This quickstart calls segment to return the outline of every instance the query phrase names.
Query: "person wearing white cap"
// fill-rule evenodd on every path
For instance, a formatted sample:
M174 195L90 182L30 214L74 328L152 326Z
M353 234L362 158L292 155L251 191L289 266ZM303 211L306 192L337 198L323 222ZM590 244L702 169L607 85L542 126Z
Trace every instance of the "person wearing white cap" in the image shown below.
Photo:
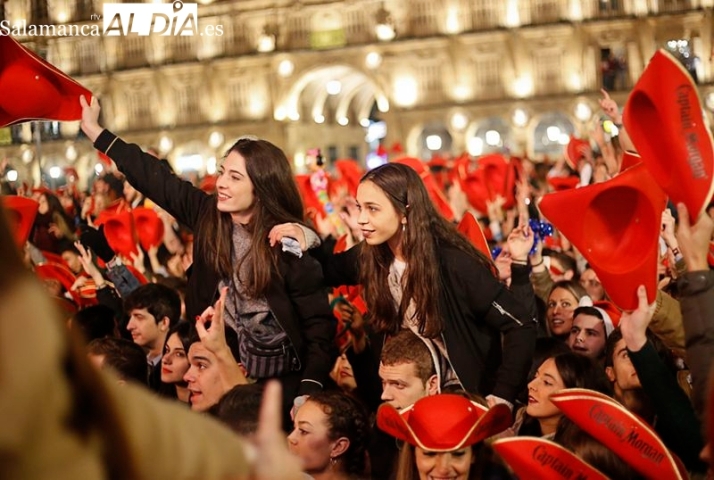
M573 322L568 340L568 346L574 353L586 356L594 360L601 359L605 352L607 338L617 326L621 314L616 307L608 302L597 302L597 306L593 305L591 298L587 296L580 299L580 306L573 312Z

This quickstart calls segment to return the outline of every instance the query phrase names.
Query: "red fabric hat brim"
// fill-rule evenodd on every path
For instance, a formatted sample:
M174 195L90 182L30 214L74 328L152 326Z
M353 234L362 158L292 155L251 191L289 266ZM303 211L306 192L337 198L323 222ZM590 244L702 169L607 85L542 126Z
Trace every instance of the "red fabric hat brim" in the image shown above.
M465 236L474 246L477 249L490 258L491 254L486 238L480 225L470 212L466 212L457 227L457 230Z
M70 290L76 279L76 278L69 268L62 264L50 263L46 263L35 267L35 272L38 277L44 280L53 279L59 281L63 287L72 297L77 304L81 303L81 298L78 292Z
M152 247L161 245L163 243L164 231L164 224L156 212L148 208L140 207L131 211L134 218L134 224L139 241L143 249L147 251Z
M96 227L104 225L104 234L111 248L118 254L126 258L130 259L132 254L137 254L136 243L134 236L133 218L130 212L123 212L114 214L103 212L98 217L95 223Z
M637 154L633 152L626 151L623 155L622 161L619 172L621 173L627 169L632 167L642 162L641 157Z
M567 417L587 433L607 447L629 465L647 478L655 478L683 480L689 476L680 470L681 466L651 427L612 398L598 392L584 389L565 389L551 395L550 400Z
M592 150L589 142L585 140L579 139L572 136L571 135L570 140L565 149L564 154L564 158L573 171L577 171L577 165L581 158L587 158L592 155Z
M575 188L580 182L579 177L575 176L569 176L565 177L548 177L547 182L556 192Z
M510 410L505 404L498 404L488 409L459 395L451 394L439 394L425 397L400 412L390 405L384 404L379 407L377 415L377 426L391 436L428 451L437 452L444 452L456 450L478 443L510 427L513 421Z
M2 204L6 211L6 216L8 220L10 229L13 233L17 246L22 248L29 238L39 206L38 202L27 197L13 196L1 196Z
M92 96L90 91L49 63L19 43L8 35L0 35L0 107L0 127L33 120L54 120L65 121L80 120L82 112L79 97L83 94L89 103Z
M417 172L421 178L432 201L438 210L447 220L454 221L454 213L443 191L439 188L435 179L425 163L418 159L411 157L402 157L391 162L402 164L408 166Z
M608 477L565 448L547 439L532 437L513 437L493 441L492 446L494 450L511 468L518 478L533 480L546 480L559 479L570 480L574 479L587 480L607 480Z
M626 130L647 168L674 204L685 203L691 218L696 219L703 211L714 193L714 144L704 118L697 87L688 73L676 58L664 50L658 50L650 61L631 93L624 109L623 120Z
M657 289L657 264L661 213L666 205L666 197L642 164L627 170L608 181L580 188L545 195L538 205L542 213L581 253L595 271L612 301L623 310L634 310L638 307L637 289L639 285L646 285L649 304L654 301Z

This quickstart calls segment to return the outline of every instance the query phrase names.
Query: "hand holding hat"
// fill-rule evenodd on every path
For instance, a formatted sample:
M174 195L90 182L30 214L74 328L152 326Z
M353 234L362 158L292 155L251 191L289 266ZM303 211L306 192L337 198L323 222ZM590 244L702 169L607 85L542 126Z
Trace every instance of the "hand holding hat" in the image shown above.
M700 271L709 269L707 258L710 248L710 244L714 230L714 220L705 212L701 214L694 224L691 223L689 212L684 204L680 203L677 207L680 223L676 236L679 247L687 265L688 271Z
M646 331L653 317L654 310L650 306L647 301L647 291L644 285L640 285L637 290L638 306L635 310L623 313L620 319L619 326L628 349L635 352L640 351L647 341Z
M87 246L101 259L106 263L112 260L115 256L115 252L109 245L104 234L104 226L102 225L97 229L85 226L80 234L80 241Z
M103 130L103 129L99 124L99 117L101 108L96 97L92 97L91 102L88 102L84 95L81 95L79 100L82 108L82 111L80 127L90 140L94 143Z

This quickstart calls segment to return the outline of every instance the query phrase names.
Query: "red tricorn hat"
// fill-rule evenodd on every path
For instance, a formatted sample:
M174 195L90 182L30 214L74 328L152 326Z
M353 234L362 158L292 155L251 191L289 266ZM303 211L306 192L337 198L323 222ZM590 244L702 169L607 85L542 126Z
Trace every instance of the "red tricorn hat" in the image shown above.
M652 175L674 204L685 203L691 218L698 218L714 193L714 148L711 134L706 126L697 87L683 66L675 57L663 50L658 50L650 61L631 93L624 109L623 120L627 132Z
M545 195L539 205L544 216L581 252L598 276L613 302L624 310L634 310L639 305L636 292L639 285L646 285L649 303L654 301L657 288L657 263L661 213L666 205L666 197L642 164L627 170L608 181L580 188Z
M151 209L143 207L138 207L131 211L134 218L134 224L139 241L143 249L147 251L152 247L159 246L163 243L164 229L164 224L156 212Z
M620 167L619 172L621 172L642 162L641 156L634 152L625 151L622 158L622 162Z
M681 463L667 448L652 428L612 398L595 391L584 389L565 389L551 395L550 400L567 417L584 431L607 447L646 478L653 479L682 480L689 477Z
M0 127L32 120L55 120L68 121L81 119L81 108L79 97L83 95L91 102L91 92L15 40L9 35L0 35Z
M390 405L384 404L380 406L377 415L377 426L391 436L428 451L441 452L457 450L480 442L510 427L512 423L511 411L505 404L497 404L489 409L460 395L452 394L439 394L421 398L413 405L399 411Z
M569 166L574 170L577 170L577 163L583 158L588 158L592 156L592 150L589 141L576 138L572 135L566 147L564 153L564 157Z
M548 183L556 192L575 188L580 182L580 178L576 176L567 176L565 177L548 177L547 180Z
M361 179L364 174L364 171L357 161L350 159L339 159L334 162L335 167L346 184L349 192L352 197L356 197L357 188Z
M511 468L518 478L527 478L531 480L544 480L559 479L570 480L574 479L589 480L608 480L607 476L587 463L570 451L552 441L535 437L514 437L496 440L492 444L493 449Z
M462 234L480 251L490 258L491 253L483 231L480 225L470 212L466 212L457 227L457 230Z
M442 190L438 187L437 182L425 163L416 158L410 157L402 157L391 162L402 164L410 167L419 174L426 188L431 199L439 211L448 221L454 221L454 214L448 200Z
M40 279L45 280L57 280L72 297L77 304L81 303L82 300L78 292L70 290L76 279L76 278L69 268L64 265L49 262L35 267L35 272Z
M17 244L21 249L29 238L39 206L38 202L27 197L13 196L0 196L9 224L10 228L14 235Z
M503 205L503 209L510 209L515 203L515 190L517 161L511 161L502 155L498 154L489 154L478 159L475 172L468 172L468 161L457 160L456 167L464 191L470 204L479 211L484 213L488 212L487 202L496 200L498 196L502 197L505 201Z
M133 219L131 212L126 211L121 213L108 214L104 212L100 214L95 222L96 226L104 225L104 234L111 248L118 254L127 258L131 258L131 254L137 254L134 232Z

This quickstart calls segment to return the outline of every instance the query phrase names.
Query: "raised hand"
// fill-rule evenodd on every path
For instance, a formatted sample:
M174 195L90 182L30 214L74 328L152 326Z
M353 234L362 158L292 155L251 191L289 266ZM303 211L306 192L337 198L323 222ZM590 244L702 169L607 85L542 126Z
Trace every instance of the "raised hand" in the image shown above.
M611 99L608 93L605 89L601 89L601 91L603 98L599 100L599 104L601 108L604 112L615 124L620 125L622 124L622 116L619 111L617 104L613 99Z
M80 254L79 259L86 274L92 278L97 286L99 286L105 283L103 276L92 260L91 253L81 242L77 241L73 244Z
M676 236L678 241L678 245L687 265L687 269L691 272L695 271L708 270L707 256L714 231L714 222L710 216L706 213L702 213L695 223L691 225L691 221L687 207L682 203L678 203L677 208L680 223Z
M654 311L648 304L646 288L642 285L637 288L638 304L638 308L631 312L623 312L620 321L619 326L628 349L632 351L640 351L647 341L646 331L652 319Z
M96 97L92 95L91 103L88 103L84 95L81 95L79 100L82 107L82 116L80 126L82 130L93 143L104 129L99 125L99 116L101 108Z
M526 262L533 245L535 237L528 223L520 225L511 231L507 239L508 250L510 253L512 260L519 262Z
M202 344L210 351L215 354L228 348L225 337L224 310L228 287L223 287L220 292L220 297L214 306L209 306L196 320L195 326ZM210 326L206 326L210 321Z

